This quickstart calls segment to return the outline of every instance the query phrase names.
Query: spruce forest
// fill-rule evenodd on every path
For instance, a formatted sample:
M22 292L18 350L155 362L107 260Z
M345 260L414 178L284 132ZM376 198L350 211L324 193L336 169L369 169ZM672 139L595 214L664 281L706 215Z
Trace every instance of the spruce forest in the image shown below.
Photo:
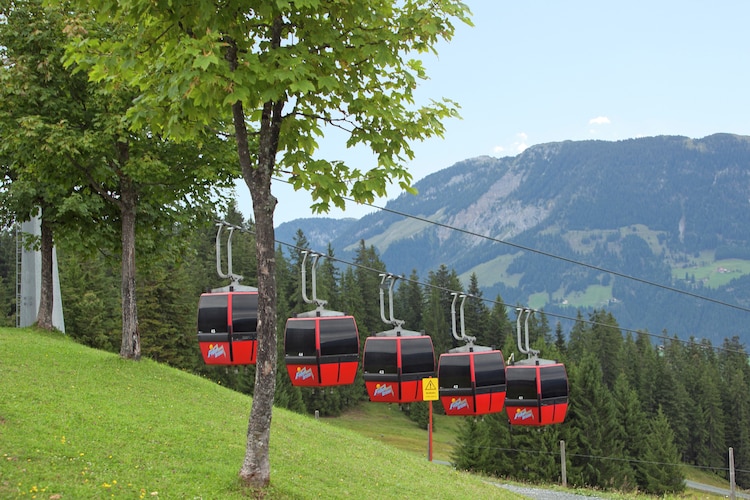
M559 441L566 441L568 484L654 493L684 489L679 463L692 464L728 478L728 448L734 448L737 485L750 487L750 368L745 347L736 336L713 346L709 340L688 341L623 330L612 313L603 309L582 315L568 332L542 310L533 314L530 326L531 344L544 358L558 360L566 364L570 386L570 407L564 424L530 429L509 426L505 412L480 418L462 417L460 437L454 450L453 463L462 469L521 480L559 482ZM196 338L196 306L201 292L226 284L216 275L215 226L208 220L194 230L175 228L175 235L182 241L181 250L172 255L138 255L137 295L143 355L206 378L243 393L253 394L254 366L214 367L203 365ZM444 265L420 277L415 271L400 281L394 296L394 313L410 329L431 335L437 356L455 346L451 334L451 290L468 294L465 311L466 333L477 337L477 344L500 348L506 357L517 352L515 305L503 303L503 297L484 297L475 274L464 288L456 272ZM283 330L286 319L311 308L302 301L300 267L304 248L328 254L317 268L317 295L328 300L328 309L350 312L357 320L362 347L366 337L386 329L380 318L378 271L387 272L376 249L361 242L351 265L337 260L334 248L311 248L303 231L299 230L292 245L277 245L279 350L283 350ZM84 254L61 240L57 248L66 333L84 345L117 353L121 334L119 256L102 253ZM335 416L368 400L360 372L354 385L322 390L292 387L284 366L278 366L275 405L299 412ZM6 228L0 234L0 326L15 325L16 242L14 232ZM233 269L245 277L243 284L254 285L253 226L232 205L224 220L245 230L233 235ZM418 402L402 409L421 426L427 428L427 404Z

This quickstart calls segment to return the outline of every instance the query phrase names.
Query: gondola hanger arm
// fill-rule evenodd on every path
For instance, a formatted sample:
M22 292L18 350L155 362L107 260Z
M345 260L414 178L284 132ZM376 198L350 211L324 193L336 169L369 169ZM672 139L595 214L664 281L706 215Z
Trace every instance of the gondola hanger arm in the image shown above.
M519 308L516 309L517 315L517 343L520 352L527 355L528 358L536 358L540 352L530 348L529 335L529 321L530 317L534 312L534 310L527 308ZM525 314L523 334L522 338L521 321L521 316Z
M385 273L387 274L380 274L381 278L381 283L379 289L381 319L384 323L392 325L395 329L399 330L404 323L404 320L394 319L393 296L393 290L395 283L400 277L398 276ZM384 300L384 293L386 286L388 290L389 308L389 318L386 318Z
M327 303L327 301L317 297L317 291L316 270L319 260L322 255L318 253L306 251L302 251L303 258L301 265L301 273L302 281L301 285L302 289L302 296L305 303L311 304L315 304L318 309L322 309ZM311 283L312 299L307 297L306 263L308 255L312 256L311 269Z
M232 238L235 227L227 224L226 226L229 230L229 234L227 238L227 274L223 273L221 266L221 235L222 229L226 225L222 222L217 223L218 228L216 236L216 267L219 277L226 279L232 279L230 287L239 286L239 282L243 279L243 276L233 273L232 268Z
M452 327L452 335L457 340L464 340L470 347L476 341L476 337L466 335L465 330L464 307L465 301L468 296L464 294L460 294L455 292L452 292L453 299L451 307ZM457 331L456 318L456 313L455 306L459 295L462 300L460 306L460 336Z

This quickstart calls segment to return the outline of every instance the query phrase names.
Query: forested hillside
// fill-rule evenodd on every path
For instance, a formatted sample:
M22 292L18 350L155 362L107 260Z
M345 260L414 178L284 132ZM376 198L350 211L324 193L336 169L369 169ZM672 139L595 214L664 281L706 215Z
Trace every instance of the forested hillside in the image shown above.
M727 449L733 446L739 485L750 486L750 368L744 342L733 336L714 344L707 340L687 344L675 338L665 341L645 333L624 333L616 314L603 308L591 313L581 313L570 329L541 311L533 315L530 327L532 347L541 351L541 356L566 363L570 386L570 410L564 424L536 429L510 428L505 412L478 419L461 417L462 434L454 454L455 463L462 468L526 480L558 481L559 440L566 441L568 484L654 492L679 491L682 487L679 463L685 461L727 477ZM137 284L143 355L203 376L241 392L252 394L255 367L207 367L201 361L196 335L196 307L201 291L225 284L216 275L214 226L208 223L191 235L185 253L168 260L143 255ZM456 345L451 335L451 291L463 291L474 297L467 301L465 315L466 333L477 337L477 344L501 348L506 358L512 353L520 357L515 338L515 312L506 308L503 296L486 296L475 273L464 286L455 269L442 265L422 275L415 272L400 282L395 294L395 317L406 320L405 328L430 334L438 356ZM120 335L119 269L116 255L82 255L62 242L57 248L67 333L86 345L117 352ZM327 249L333 259L323 259L317 270L318 296L330 301L327 308L349 312L357 318L362 346L367 336L391 328L380 321L378 271L390 271L375 248L361 243L356 249L352 267L336 261L336 251ZM335 416L367 399L360 373L354 385L323 390L292 387L283 366L278 370L276 405L298 411ZM308 309L300 294L300 249L311 248L305 233L301 231L277 250L280 330L291 315ZM235 233L233 270L245 276L244 284L254 285L253 226L234 211L225 218L248 231ZM14 270L7 256L13 234L3 233L0 267L4 273ZM402 408L421 425L426 426L427 408L423 402ZM12 300L7 295L1 304L5 323L12 323ZM13 274L2 274L2 283L13 282Z
M468 159L416 182L417 196L405 194L388 203L385 211L372 213L355 222L345 221L334 231L329 223L311 219L283 224L277 229L280 240L299 229L316 236L310 238L318 249L330 244L343 257L352 255L361 240L375 247L392 273L424 275L442 264L456 270L465 285L473 272L479 276L479 286L487 296L500 295L509 301L572 317L580 309L589 312L605 307L617 313L623 327L675 334L684 339L693 336L719 342L726 336L747 336L747 309L750 305L750 225L750 137L719 134L700 139L672 136L651 137L614 142L596 141L565 142L535 145L516 157ZM662 288L667 287L738 306L726 308ZM326 224L326 231L319 230L318 224Z

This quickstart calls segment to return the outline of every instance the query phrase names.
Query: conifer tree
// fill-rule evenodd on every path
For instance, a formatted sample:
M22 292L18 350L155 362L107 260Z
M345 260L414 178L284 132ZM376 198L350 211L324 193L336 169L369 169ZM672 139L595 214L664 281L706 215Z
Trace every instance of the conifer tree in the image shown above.
M694 406L692 401L685 387L685 381L677 371L679 364L674 361L678 358L679 342L672 341L665 347L663 356L656 358L653 386L653 400L657 407L649 412L649 416L653 418L660 407L664 413L674 433L676 445L682 457L688 448L691 424L690 416Z
M612 395L603 383L601 367L593 352L588 352L571 371L571 388L570 399L576 403L571 405L568 415L568 425L578 428L571 449L577 456L571 460L572 469L570 476L575 484L609 488L622 489L632 482L634 474L628 462L624 461L624 433L620 424Z
M595 347L595 352L598 357L602 371L603 381L606 387L611 390L618 375L623 369L624 365L622 355L623 338L619 326L611 313L603 311L594 311L590 316L589 320L591 323L590 329L588 334L591 338L591 345Z
M511 435L512 429L509 423L505 412L485 415L479 419L480 431L478 438L477 445L482 452L481 457L481 470L496 477L507 477L515 474L519 466L519 456L511 444Z
M385 265L380 259L374 246L367 247L362 239L356 251L354 262L356 266L354 270L358 291L362 307L357 318L360 335L363 344L364 337L389 328L384 325L380 317L380 304L379 293L381 282L380 273L386 273ZM384 290L385 307L388 308L388 291ZM407 324L406 329L411 327Z
M641 487L645 482L645 472L640 471L642 466L641 458L647 445L646 438L648 427L646 415L643 411L637 393L630 385L625 373L620 373L615 381L613 395L619 421L625 438L623 442L623 457L629 459L634 471L634 476L627 479L624 489L632 489L637 486Z
M63 241L58 247L58 261L60 277L61 295L64 299L66 330L72 338L87 346L112 352L118 352L121 327L121 319L119 311L119 271L117 266L100 254L85 254L67 245Z
M451 454L451 460L454 466L458 469L473 472L488 472L488 464L485 456L487 452L486 445L486 435L480 425L479 420L475 417L459 417L461 421L458 427L457 442Z
M640 464L639 472L643 475L640 487L646 492L652 494L678 493L684 490L684 477L680 462L680 455L674 442L674 434L663 412L659 409L654 417L648 421L648 432L646 436L646 446Z
M502 350L508 340L514 338L513 326L508 316L508 312L506 307L503 303L502 298L499 294L495 299L495 303L493 306L490 314L489 325L486 337L482 341L484 345L493 346Z
M477 344L486 346L490 345L485 341L490 335L490 312L483 298L483 292L479 287L478 278L475 272L470 275L470 281L466 291L468 296L464 303L464 315L467 335L473 336L477 338Z
M416 270L413 269L408 279L399 281L397 290L394 295L394 305L395 317L404 320L406 326L409 330L420 331L424 329L423 320L423 295Z
M463 289L455 270L449 270L446 265L441 265L437 271L429 271L428 280L429 287L425 290L426 298L426 305L424 315L425 330L432 338L436 354L443 353L458 345L452 335L451 306L453 299L451 291L461 292Z

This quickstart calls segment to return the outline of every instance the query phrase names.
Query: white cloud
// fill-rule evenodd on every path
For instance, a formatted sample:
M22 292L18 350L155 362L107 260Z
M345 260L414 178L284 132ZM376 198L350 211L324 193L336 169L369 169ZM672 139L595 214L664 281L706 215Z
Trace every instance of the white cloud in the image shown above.
M516 134L517 140L513 145L516 152L520 154L526 149L528 148L527 142L528 138L527 134L523 132Z
M528 146L527 141L529 136L525 133L516 133L513 141L504 146L500 145L493 146L493 152L500 156L521 154Z
M592 125L601 125L610 124L611 122L609 118L605 116L598 116L600 117L593 118L589 120L589 124Z

